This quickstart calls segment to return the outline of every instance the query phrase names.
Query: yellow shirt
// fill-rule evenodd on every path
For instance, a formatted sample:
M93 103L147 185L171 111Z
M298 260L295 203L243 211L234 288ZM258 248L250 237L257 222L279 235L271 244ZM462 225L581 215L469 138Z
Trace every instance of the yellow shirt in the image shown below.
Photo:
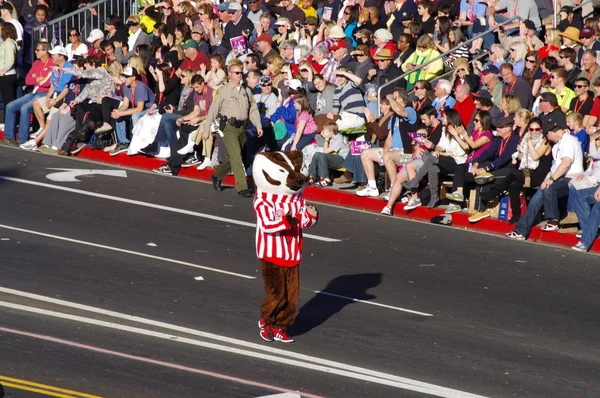
M571 102L576 96L573 90L565 86L560 94L556 94L556 89L552 88L551 87L550 92L554 93L557 97L559 107L560 106L569 109L571 104Z
M306 8L303 8L301 4L298 4L298 7L304 12L306 17L312 16L313 17L318 18L317 13L315 9L312 5L305 9Z

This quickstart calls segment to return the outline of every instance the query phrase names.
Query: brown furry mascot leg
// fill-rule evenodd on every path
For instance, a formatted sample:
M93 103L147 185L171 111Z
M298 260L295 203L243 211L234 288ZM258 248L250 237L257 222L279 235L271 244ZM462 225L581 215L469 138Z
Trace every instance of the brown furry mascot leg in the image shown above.
M261 265L266 296L262 303L261 310L261 316L267 324L271 325L277 328L287 328L293 325L296 317L296 311L299 294L299 266L289 267L283 267L269 262L265 260L261 260Z

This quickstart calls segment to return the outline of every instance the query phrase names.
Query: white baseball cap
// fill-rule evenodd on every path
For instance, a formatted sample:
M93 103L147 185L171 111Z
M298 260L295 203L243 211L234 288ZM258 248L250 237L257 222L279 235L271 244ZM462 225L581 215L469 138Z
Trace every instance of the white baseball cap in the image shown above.
M291 79L288 84L289 88L296 90L297 90L302 87L302 83L300 80L296 79Z
M95 42L98 40L104 39L104 33L99 29L95 29L91 31L86 41L90 43L94 43Z
M68 54L66 50L63 46L59 45L57 45L47 52L52 55L62 55L66 57L68 57Z

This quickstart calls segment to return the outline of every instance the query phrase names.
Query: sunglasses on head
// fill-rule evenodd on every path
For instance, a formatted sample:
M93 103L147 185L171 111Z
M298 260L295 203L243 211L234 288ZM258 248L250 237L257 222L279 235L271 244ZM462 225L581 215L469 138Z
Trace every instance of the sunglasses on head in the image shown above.
M540 132L542 129L538 127L539 128L529 127L529 131L534 132Z

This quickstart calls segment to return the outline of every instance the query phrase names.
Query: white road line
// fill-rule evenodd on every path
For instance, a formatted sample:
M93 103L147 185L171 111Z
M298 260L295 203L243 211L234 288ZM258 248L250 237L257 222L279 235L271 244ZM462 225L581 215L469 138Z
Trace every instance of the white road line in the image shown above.
M268 361L315 371L364 381L411 391L419 392L440 397L454 398L458 397L469 398L481 398L481 396L457 390L409 379L399 382L321 365L300 361L296 359L283 358L272 355L206 342L184 337L108 322L90 318L32 307L23 305L0 301L0 306L61 319L95 325L107 328L165 340L173 342L186 344Z
M419 315L428 317L432 317L434 314L430 314L416 311L399 307L392 306L375 302L364 300L354 298L335 294L327 292L321 291L314 291L314 293L326 295L338 298L371 305L383 307L400 311Z
M210 271L247 279L256 279L256 277L219 269L182 261L148 254L104 245L69 238L51 234L39 232L31 230L0 224L0 228L2 228L49 238L98 248L139 256L186 266Z
M0 176L0 180L3 180L31 185L58 190L68 192L105 199L125 203L167 211L198 217L209 219L216 221L243 226L255 228L257 224L223 217L166 206L135 200L109 195L55 185L5 176ZM326 237L305 233L304 237L325 242L340 242L340 239Z
M10 333L68 346L119 357L174 369L203 375L216 378L271 390L284 392L282 394L270 395L270 397L292 397L323 398L316 395L305 393L301 393L271 385L260 383L223 374L185 366L167 362L137 356L116 351L110 350L66 340L34 333L26 332L10 328L0 327L0 332Z
M141 324L148 325L213 340L254 350L266 352L276 355L287 357L306 362L310 362L321 365L388 380L420 386L437 386L415 380L334 361L276 348L268 345L254 343L202 331L136 316L103 309L36 294L3 287L0 287L0 293L4 293L35 300L94 313ZM476 397L475 395L463 395L465 396ZM457 397L462 395L452 395Z

